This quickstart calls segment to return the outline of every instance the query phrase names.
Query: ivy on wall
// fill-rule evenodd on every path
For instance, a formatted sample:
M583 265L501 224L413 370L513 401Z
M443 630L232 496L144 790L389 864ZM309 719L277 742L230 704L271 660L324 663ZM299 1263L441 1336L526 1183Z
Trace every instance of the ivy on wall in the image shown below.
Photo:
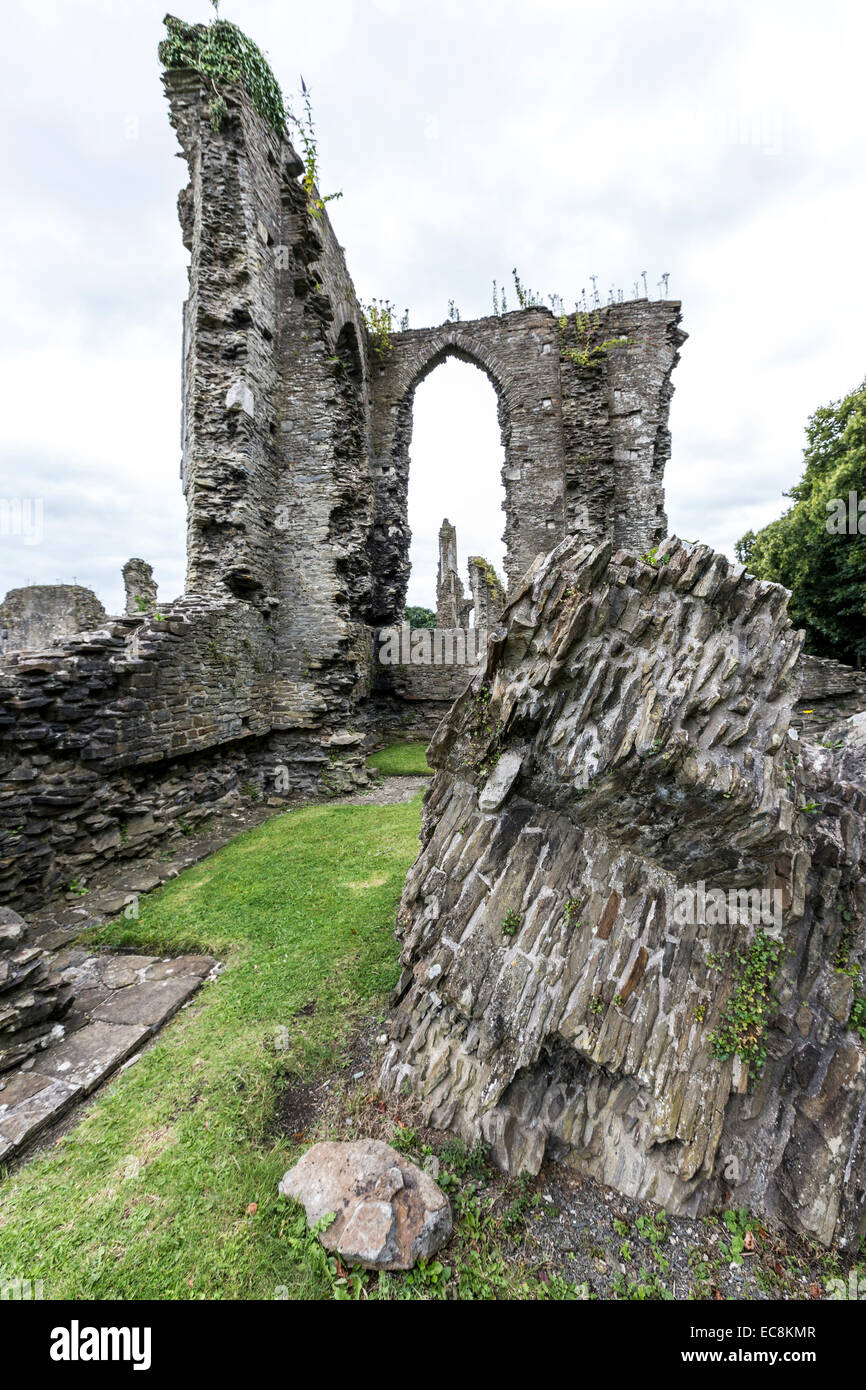
M243 87L260 116L280 135L287 135L289 125L293 126L303 151L304 169L302 183L310 210L314 216L320 216L327 203L342 196L340 192L322 196L318 191L319 162L318 147L309 90L301 77L302 116L296 117L284 99L281 88L261 50L235 24L219 18L208 24L189 24L171 15L165 16L166 38L159 44L158 55L165 69L193 69L204 77L212 92L208 113L212 130L219 132L229 112L224 93L228 86Z
M214 94L209 109L212 126L218 131L227 112L223 88L230 85L241 86L246 90L255 108L277 133L285 135L288 115L280 86L260 49L234 24L218 18L208 25L187 23L168 14L164 21L168 36L159 43L158 57L166 69L190 68L202 74L210 84Z

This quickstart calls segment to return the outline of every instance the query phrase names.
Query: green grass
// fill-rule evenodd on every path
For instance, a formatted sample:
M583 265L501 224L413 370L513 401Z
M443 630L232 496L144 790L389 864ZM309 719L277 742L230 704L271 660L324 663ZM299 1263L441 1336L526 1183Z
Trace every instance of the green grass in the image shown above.
M154 1046L102 1092L77 1125L58 1144L0 1184L0 1268L6 1276L43 1280L46 1299L262 1299L331 1296L334 1287L326 1258L277 1191L278 1180L304 1146L275 1133L275 1104L286 1074L313 1076L342 1059L360 1017L380 1009L398 974L394 918L405 873L417 853L421 799L392 806L315 806L270 819L142 901L139 921L120 920L102 931L99 940L152 953L208 952L224 961L227 969L163 1030ZM315 1012L298 1014L315 1000Z
M368 758L368 765L387 775L431 775L433 771L426 759L426 743L415 742L395 744L377 751Z

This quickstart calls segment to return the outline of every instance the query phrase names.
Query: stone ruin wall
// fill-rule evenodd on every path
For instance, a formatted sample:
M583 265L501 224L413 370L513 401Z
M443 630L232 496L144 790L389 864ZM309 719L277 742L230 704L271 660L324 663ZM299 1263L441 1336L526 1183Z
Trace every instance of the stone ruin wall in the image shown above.
M14 652L37 649L54 641L99 626L106 618L105 610L92 590L74 584L36 585L10 590L0 606L0 656L6 656Z
M344 258L326 213L312 214L299 179L303 165L290 143L267 126L240 89L227 92L228 116L219 134L208 123L209 96L196 72L175 70L164 75L171 116L190 176L177 201L184 243L190 254L189 291L183 314L182 483L188 507L186 596L159 606L145 566L127 574L127 617L95 616L99 626L78 638L30 644L0 668L0 877L7 902L30 903L89 869L145 847L180 817L193 821L222 806L250 781L270 794L324 793L363 782L364 743L400 732L429 737L470 672L429 668L384 672L374 657L378 630L402 619L409 565L406 499L414 390L437 364L452 354L485 370L497 390L504 448L506 567L511 586L535 557L587 523L643 547L664 534L661 482L669 447L666 425L671 375L682 338L678 304L641 302L601 310L598 337L626 333L633 343L584 368L574 363L555 318L541 308L394 335L389 352L374 352ZM132 612L140 589L149 610Z
M696 1211L716 1195L730 1159L738 1165L733 1195L824 1241L861 1234L866 1068L849 1032L852 978L831 968L838 951L863 959L862 928L847 930L838 904L863 905L863 738L838 756L803 741L797 763L787 728L796 691L833 715L864 704L863 676L810 658L797 673L798 641L784 615L784 591L755 582L705 549L667 543L667 568L641 558L666 535L663 486L672 373L683 338L678 304L641 301L604 307L592 321L593 350L543 308L396 334L385 351L371 340L328 215L312 215L300 182L300 158L234 90L219 134L208 123L209 96L195 72L165 77L173 121L190 173L178 207L191 267L183 323L182 483L188 507L186 595L160 606L143 561L128 571L126 616L96 614L88 632L32 631L0 667L0 886L5 901L29 906L114 860L150 849L165 832L231 804L249 783L268 794L331 793L364 781L364 745L396 733L435 736L432 758L440 770L426 804L422 852L407 881L401 916L404 968L385 1079L411 1084L436 1122L487 1135L504 1167L534 1167L551 1152L625 1191ZM481 667L377 663L382 630L402 622L409 569L407 494L413 399L418 383L449 355L481 368L496 388L504 452L507 610ZM696 1024L722 1015L732 980L710 962L715 940L670 930L671 899L686 873L732 879L747 872L754 884L779 884L792 937L764 1080L753 1086L741 1065L714 1057ZM0 984L29 1047L67 1006L47 963L38 961L36 1014L27 1013L29 949L14 918L0 922L14 968ZM500 616L500 600L478 556L469 570L476 615ZM472 712L485 681L496 711ZM798 808L820 800L824 813L814 825ZM478 730L491 726L496 748L478 749ZM512 913L521 919L513 943L500 929Z
M203 605L187 598L151 617L115 619L107 626L40 652L21 652L7 660L0 674L0 741L3 775L0 809L4 834L0 856L0 891L5 902L34 904L115 857L140 854L181 820L193 824L237 794L238 784L255 776L262 759L261 743L269 728L270 642L249 605Z
M856 968L864 959L866 763L862 718L836 725L827 747L789 733L801 638L787 619L785 589L753 578L708 548L667 540L654 565L627 551L569 541L544 558L511 599L483 666L442 724L427 754L438 775L425 802L421 852L407 878L398 919L402 966L382 1080L413 1093L429 1123L488 1141L507 1172L535 1171L551 1156L627 1194L695 1215L726 1198L822 1242L854 1245L866 1231L866 1051L850 1024ZM764 891L772 908L765 935L784 944L777 981L764 981L756 964L756 924L676 915L678 900L701 884L729 895ZM766 997L762 1012L738 1025L737 1043L715 1048L746 958L753 962L752 999Z

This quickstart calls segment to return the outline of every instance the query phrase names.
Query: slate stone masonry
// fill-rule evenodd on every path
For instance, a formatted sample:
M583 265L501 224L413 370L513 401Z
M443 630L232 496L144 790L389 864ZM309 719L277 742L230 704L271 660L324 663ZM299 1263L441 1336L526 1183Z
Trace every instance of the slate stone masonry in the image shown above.
M51 632L0 665L0 891L9 903L30 905L112 860L141 852L182 819L193 823L230 803L250 782L268 796L345 791L365 781L365 747L401 729L431 733L467 677L466 669L410 666L385 674L376 661L376 632L403 619L410 543L406 506L413 396L419 381L452 355L485 370L497 392L504 447L506 570L510 589L538 556L575 531L648 546L663 534L662 473L669 449L666 413L681 334L678 304L641 302L603 310L594 331L599 341L619 333L628 343L581 366L559 321L544 308L399 333L377 352L327 212L310 205L301 181L302 162L292 145L263 120L241 88L226 91L227 115L218 132L209 123L210 93L194 70L173 70L164 76L171 117L190 178L177 200L183 240L190 254L189 291L183 314L182 481L188 508L186 593L162 606L143 561L128 574L127 615L113 619L96 609L89 631L57 640Z

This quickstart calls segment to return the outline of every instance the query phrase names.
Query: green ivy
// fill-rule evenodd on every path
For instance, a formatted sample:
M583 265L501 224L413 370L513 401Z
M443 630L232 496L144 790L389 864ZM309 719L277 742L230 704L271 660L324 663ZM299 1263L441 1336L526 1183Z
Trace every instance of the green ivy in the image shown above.
M851 1014L849 1020L849 1027L856 1031L863 1040L866 1041L866 995L860 995L855 998Z
M760 930L751 948L736 952L737 972L734 987L716 1031L708 1036L708 1040L714 1055L722 1061L736 1055L748 1064L751 1076L760 1075L766 1059L766 1022L775 1002L772 995L771 986L779 970L784 950L784 945Z
M209 109L211 124L218 130L228 111L221 90L230 85L241 86L247 91L255 108L277 133L286 134L287 112L281 89L267 61L258 47L234 24L217 18L210 24L188 24L168 14L164 20L168 36L159 43L158 56L166 69L190 68L202 74L209 82L214 94Z

